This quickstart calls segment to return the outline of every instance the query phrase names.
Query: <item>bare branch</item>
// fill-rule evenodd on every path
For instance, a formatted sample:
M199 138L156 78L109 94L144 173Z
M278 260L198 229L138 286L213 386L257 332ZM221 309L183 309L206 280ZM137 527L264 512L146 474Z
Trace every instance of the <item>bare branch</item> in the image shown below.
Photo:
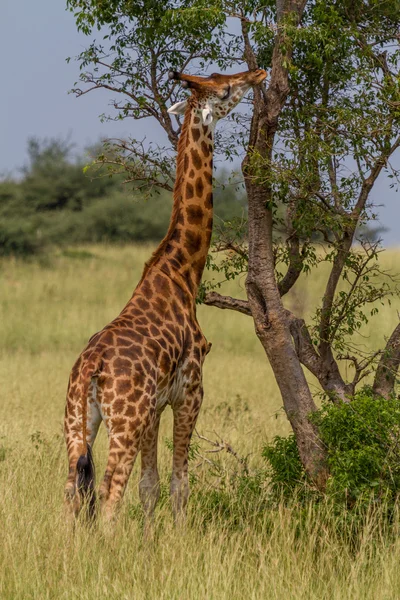
M243 300L234 298L227 296L221 295L216 292L207 293L203 302L207 305L216 307L222 309L228 309L236 311L246 315L251 316L251 312L250 307L248 301Z
M216 434L220 441L214 441L200 434L196 429L195 431L199 439L207 442L213 446L213 449L205 452L212 453L218 453L222 451L225 451L233 456L239 463L243 469L244 473L248 475L249 471L247 461L247 459L239 456L238 454L229 443L223 440L222 437Z

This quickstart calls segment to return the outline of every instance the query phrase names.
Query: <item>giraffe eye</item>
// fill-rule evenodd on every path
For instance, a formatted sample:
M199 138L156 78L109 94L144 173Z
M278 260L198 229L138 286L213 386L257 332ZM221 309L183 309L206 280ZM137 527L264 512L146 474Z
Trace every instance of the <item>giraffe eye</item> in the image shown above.
M225 100L229 97L230 93L230 86L228 86L224 91L222 95L221 94L221 99L224 100Z

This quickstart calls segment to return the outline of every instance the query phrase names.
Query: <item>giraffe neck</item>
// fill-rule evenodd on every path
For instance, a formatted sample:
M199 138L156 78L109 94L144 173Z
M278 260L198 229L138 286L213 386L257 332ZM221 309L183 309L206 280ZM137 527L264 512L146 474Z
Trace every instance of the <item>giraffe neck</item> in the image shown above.
M195 298L202 276L211 240L213 211L212 182L213 140L214 124L203 126L199 110L189 107L186 112L178 145L176 177L173 196L173 209L168 232L146 266L142 279L152 266L161 269L179 282L183 282L191 295Z

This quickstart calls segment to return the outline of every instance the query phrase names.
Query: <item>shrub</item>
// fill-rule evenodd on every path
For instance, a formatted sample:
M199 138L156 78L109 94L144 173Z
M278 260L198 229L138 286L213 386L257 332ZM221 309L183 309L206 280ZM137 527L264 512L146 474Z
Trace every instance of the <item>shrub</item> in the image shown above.
M388 400L374 396L370 389L366 388L356 394L352 402L336 404L324 404L321 409L309 417L319 429L321 440L327 448L328 461L330 475L327 486L327 496L336 502L350 507L384 502L393 505L400 490L400 400L396 398ZM288 438L276 437L273 442L264 448L263 453L268 462L273 494L288 497L307 487L306 477L299 456L294 436Z

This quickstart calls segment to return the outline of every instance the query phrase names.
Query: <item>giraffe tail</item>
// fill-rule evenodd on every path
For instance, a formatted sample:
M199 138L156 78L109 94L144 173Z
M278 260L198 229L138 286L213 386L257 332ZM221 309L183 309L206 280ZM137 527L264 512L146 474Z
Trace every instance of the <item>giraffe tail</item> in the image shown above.
M95 514L96 499L95 486L95 469L91 447L87 440L87 408L89 388L92 379L98 372L99 366L101 361L101 357L96 357L95 361L91 365L84 368L81 373L81 382L82 422L82 454L79 456L76 467L77 473L77 488L81 501L87 508L89 517L93 518Z
M87 508L89 517L93 518L95 514L96 499L95 486L95 471L92 451L90 446L88 443L86 449L86 454L82 454L77 461L77 488L81 501Z

